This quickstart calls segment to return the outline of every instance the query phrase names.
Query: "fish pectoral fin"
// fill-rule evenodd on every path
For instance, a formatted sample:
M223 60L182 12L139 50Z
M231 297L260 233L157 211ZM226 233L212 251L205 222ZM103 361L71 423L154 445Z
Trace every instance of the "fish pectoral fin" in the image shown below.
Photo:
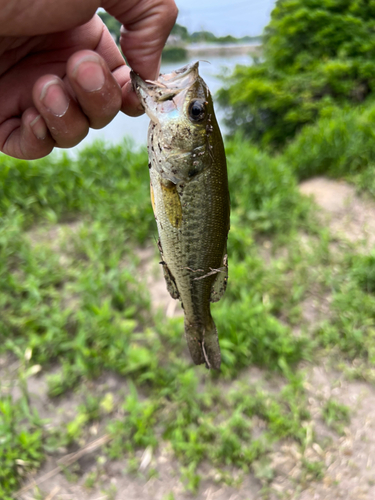
M163 267L163 272L167 287L167 289L173 299L179 299L180 295L174 278L167 265L165 262L161 262L161 263Z
M180 196L179 196L176 184L169 181L161 180L160 185L164 208L166 214L170 223L173 227L177 229L181 227L182 221L182 210Z
M211 289L210 302L216 302L221 299L225 292L228 280L228 264L227 251L225 248L225 253L223 257L222 263L222 267L220 268L220 272L218 272L215 280L213 284Z
M175 280L166 263L164 260L162 247L161 245L160 238L157 243L160 253L162 261L160 263L163 267L163 271L165 282L166 280L167 289L173 299L178 299L181 297L180 296Z

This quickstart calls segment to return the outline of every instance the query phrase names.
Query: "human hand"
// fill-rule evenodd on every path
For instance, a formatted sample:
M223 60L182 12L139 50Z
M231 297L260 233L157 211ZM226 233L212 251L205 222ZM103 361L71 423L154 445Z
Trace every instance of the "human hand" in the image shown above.
M0 0L0 150L8 155L25 159L40 158L50 153L54 147L68 148L76 145L87 135L89 128L102 128L110 122L120 109L132 117L144 113L130 83L130 71L111 36L99 17L94 14L100 5L124 25L120 42L123 51L132 69L146 79L154 79L158 76L162 49L177 16L177 9L173 0L82 0L67 0L58 2L51 0Z

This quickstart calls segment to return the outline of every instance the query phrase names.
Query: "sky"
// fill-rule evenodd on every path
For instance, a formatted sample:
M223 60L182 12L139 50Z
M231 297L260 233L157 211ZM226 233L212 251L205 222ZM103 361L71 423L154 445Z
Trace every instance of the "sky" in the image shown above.
M248 35L253 36L261 34L264 27L268 24L272 10L276 0L175 0L179 10L179 16L177 22L182 25L187 27L190 32L205 30L213 32L217 36L224 36L229 34L238 37Z

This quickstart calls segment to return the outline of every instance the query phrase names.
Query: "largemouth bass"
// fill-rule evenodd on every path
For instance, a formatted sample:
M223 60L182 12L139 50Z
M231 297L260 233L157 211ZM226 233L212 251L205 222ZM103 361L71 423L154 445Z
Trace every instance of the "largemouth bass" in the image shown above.
M211 95L207 86L199 75L198 62L186 66L170 74L161 75L157 81L144 81L132 71L131 76L134 88L150 120L148 139L149 167L151 186L151 199L159 235L159 247L167 288L173 298L181 301L184 312L185 335L191 356L195 364L206 364L207 368L220 369L221 357L217 332L210 310L210 302L217 302L225 292L228 276L227 241L230 211L226 161L222 137L215 117Z

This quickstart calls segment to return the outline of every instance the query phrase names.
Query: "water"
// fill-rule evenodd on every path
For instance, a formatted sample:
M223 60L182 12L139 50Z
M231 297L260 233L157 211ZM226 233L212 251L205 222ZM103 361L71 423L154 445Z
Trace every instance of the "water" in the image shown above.
M73 150L77 150L90 144L95 140L100 139L104 140L108 143L115 144L121 142L126 135L131 138L137 146L146 145L149 118L145 115L135 118L119 113L112 122L103 129L97 130L90 130L88 136ZM213 94L220 88L224 86L220 77L220 73L231 71L238 64L251 64L252 58L243 54L230 57L210 57L210 64L202 61L200 64L200 73ZM186 64L186 62L174 63L163 64L161 68L161 73L168 73ZM224 112L216 106L216 115L222 131L225 133L225 128L223 124ZM187 62L195 62L194 58Z

